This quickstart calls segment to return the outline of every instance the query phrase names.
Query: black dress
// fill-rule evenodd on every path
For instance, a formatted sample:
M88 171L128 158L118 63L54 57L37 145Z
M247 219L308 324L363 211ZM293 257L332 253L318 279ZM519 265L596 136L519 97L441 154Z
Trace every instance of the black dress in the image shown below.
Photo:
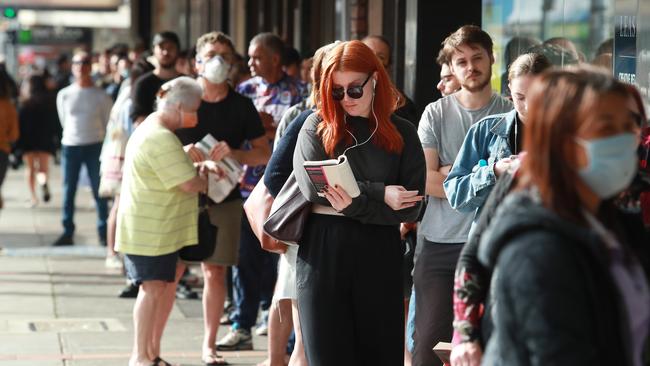
M56 150L61 128L57 112L55 103L47 99L37 101L29 101L22 104L19 109L20 137L15 147L23 152L46 152L54 154Z

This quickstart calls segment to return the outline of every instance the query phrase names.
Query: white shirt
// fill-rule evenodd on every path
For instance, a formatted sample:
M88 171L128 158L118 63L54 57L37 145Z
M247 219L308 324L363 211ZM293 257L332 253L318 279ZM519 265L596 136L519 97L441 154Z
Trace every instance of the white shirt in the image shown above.
M57 96L57 109L59 117L63 130L62 145L73 146L87 145L102 142L104 138L112 104L111 98L101 89L93 86L89 87L81 87L75 83L61 90Z

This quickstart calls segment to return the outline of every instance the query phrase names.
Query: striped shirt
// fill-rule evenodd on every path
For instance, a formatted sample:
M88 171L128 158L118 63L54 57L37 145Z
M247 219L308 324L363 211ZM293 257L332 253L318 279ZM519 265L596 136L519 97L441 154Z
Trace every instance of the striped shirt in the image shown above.
M152 121L146 121L134 131L126 146L124 172L118 214L116 241L116 250L123 253L150 256L157 256L172 253L185 246L198 243L197 233L198 209L197 194L182 192L178 185L192 179L196 174L192 162L185 153L180 142L173 132Z

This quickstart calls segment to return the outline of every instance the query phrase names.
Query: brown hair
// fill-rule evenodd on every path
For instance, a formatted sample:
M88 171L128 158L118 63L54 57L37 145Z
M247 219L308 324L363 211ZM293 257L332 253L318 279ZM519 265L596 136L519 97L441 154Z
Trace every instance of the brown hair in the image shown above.
M483 48L487 51L489 57L493 58L493 43L491 37L479 27L474 25L464 25L446 38L442 43L443 48L441 52L444 56L446 63L451 64L451 59L453 54L459 46L464 45L476 46L477 45Z
M313 86L310 97L314 106L318 107L320 98L319 94L321 78L324 60L326 59L328 53L340 42L336 40L336 42L328 44L319 48L314 54L313 59L312 67L310 71Z
M202 35L198 39L196 43L196 53L200 52L203 47L207 44L213 44L217 42L229 46L234 55L236 53L234 45L231 38L227 35L222 32L214 31Z
M510 66L508 74L508 80L511 81L515 78L526 75L537 75L544 71L552 66L551 62L543 55L539 53L526 53L518 56Z
M448 61L447 61L445 53L443 51L441 48L436 59L437 64L442 67L442 66L446 64L448 65Z
M552 69L540 75L529 90L529 108L523 146L528 155L522 160L520 187L536 187L539 191L543 205L562 217L580 223L584 221L580 202L575 183L578 179L576 170L567 161L567 157L573 156L573 141L575 135L580 127L601 97L612 93L627 97L629 93L624 84L616 80L610 75L594 67L585 65L576 68L560 69Z
M634 100L636 104L639 111L639 116L641 119L639 127L642 128L646 126L647 120L647 115L645 110L645 106L643 100L639 91L634 85L630 84L624 84L628 91L630 95Z

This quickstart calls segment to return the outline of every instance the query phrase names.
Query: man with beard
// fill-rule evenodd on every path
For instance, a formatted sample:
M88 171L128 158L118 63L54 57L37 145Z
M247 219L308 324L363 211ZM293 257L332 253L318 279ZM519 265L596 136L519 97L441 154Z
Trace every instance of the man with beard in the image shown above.
M137 81L133 87L133 104L131 114L132 119L136 125L143 121L146 117L154 111L154 104L157 93L161 85L170 80L180 76L175 67L180 47L180 42L178 36L174 33L169 31L165 31L155 35L153 39L153 47L154 55L157 64L154 70L144 75Z
M461 90L428 105L420 120L418 133L423 146L427 168L426 194L430 197L420 227L420 234L424 237L422 249L414 268L414 287L417 294L413 359L412 365L443 365L431 349L440 341L449 342L452 337L452 322L453 318L452 299L454 270L463 245L467 239L473 218L472 213L460 213L452 209L444 192L443 183L471 125L488 115L507 112L512 109L512 103L490 90L491 67L494 62L492 40L488 34L476 26L463 26L444 40L442 52L453 74L461 84Z

